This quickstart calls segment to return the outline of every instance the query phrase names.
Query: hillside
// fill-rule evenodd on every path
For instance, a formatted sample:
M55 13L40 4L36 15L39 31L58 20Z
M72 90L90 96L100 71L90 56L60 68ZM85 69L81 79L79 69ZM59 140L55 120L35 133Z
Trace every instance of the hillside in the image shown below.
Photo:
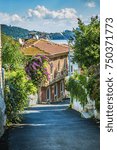
M25 39L29 37L29 33L32 32L36 32L36 33L39 37L48 38L52 40L58 40L65 39L65 36L68 40L69 39L74 36L74 33L72 31L66 30L62 33L64 34L62 36L61 33L50 33L35 31L29 31L29 30L18 27L5 25L2 25L2 32L7 35L10 36L11 36L15 39L17 39L21 38Z
M2 32L7 35L10 36L11 36L16 39L21 38L26 38L28 35L29 31L26 29L25 29L18 27L12 26L2 25Z

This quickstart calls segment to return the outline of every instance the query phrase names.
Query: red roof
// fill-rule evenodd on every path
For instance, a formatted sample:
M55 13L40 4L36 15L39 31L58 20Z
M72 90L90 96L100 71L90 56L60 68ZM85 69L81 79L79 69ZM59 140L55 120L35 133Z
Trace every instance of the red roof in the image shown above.
M67 45L57 44L54 43L50 41L44 40L39 40L32 44L34 47L39 48L39 49L44 51L45 52L50 54L51 55L63 53L67 53L68 51L68 46Z
M29 42L25 43L24 47L21 49L25 56L26 55L35 55L40 54L40 50L41 52L42 53L48 55L54 57L52 56L66 54L68 53L68 46L63 44L57 44L47 40L41 39L39 40L33 40L33 42Z

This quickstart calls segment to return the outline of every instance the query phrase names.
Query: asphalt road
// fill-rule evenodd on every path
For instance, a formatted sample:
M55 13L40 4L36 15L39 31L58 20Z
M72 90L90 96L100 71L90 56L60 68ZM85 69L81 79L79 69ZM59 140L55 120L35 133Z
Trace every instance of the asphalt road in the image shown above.
M43 105L38 105L34 107L30 107L29 109L24 112L24 120L22 124L19 124L15 125L15 127L10 130L9 137L9 150L99 150L100 148L100 142L99 136L100 138L99 128L97 124L92 120L81 118L80 114L74 110L68 109L68 104L66 103L57 103L59 104Z

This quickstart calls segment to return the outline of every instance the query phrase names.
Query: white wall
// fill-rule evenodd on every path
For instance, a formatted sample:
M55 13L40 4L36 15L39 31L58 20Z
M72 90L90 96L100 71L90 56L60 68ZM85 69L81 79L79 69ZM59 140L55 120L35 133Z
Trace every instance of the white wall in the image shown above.
M5 108L6 108L5 105L2 95L0 93L0 137L3 135L4 131L4 127L6 123L6 121Z
M35 95L31 95L27 98L29 98L29 102L28 105L31 106L38 104L38 95L36 93Z
M80 69L78 65L78 63L74 63L72 62L73 56L73 50L70 50L70 53L68 55L68 65L69 71L68 75L70 78L71 74L72 76L74 72L77 71L80 75ZM71 72L71 65L73 68L73 72Z
M95 102L89 99L88 98L88 102L84 107L83 109L83 107L79 101L75 99L73 99L72 108L73 109L81 113L82 117L87 118L95 117L96 119L100 119L100 114L95 108Z

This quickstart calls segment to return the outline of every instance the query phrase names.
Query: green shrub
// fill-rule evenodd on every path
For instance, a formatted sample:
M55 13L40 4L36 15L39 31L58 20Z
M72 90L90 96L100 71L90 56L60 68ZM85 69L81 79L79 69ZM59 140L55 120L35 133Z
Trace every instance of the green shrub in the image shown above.
M5 67L5 70L17 70L15 69L19 68L24 65L25 59L24 55L21 53L20 48L20 43L19 45L18 41L15 40L11 37L7 36L3 34L2 35L2 65L4 69Z
M23 111L26 106L27 106L28 102L28 97L31 93L32 94L36 93L37 89L36 88L32 83L30 79L29 81L26 76L25 71L21 70L19 70L15 72L14 71L6 74L6 78L5 93L6 110L7 117L7 121L8 125L10 123L15 123L21 120L21 117L20 112Z
M73 77L72 75L66 83L66 89L70 92L71 98L71 102L73 102L73 98L75 98L79 100L83 106L87 103L87 89L86 91L87 83L87 79L85 75L80 75L76 73L75 73Z
M99 64L97 65L93 65L88 69L90 70L83 72L85 73L78 75L80 74L74 73L74 75L70 77L68 81L66 83L66 89L70 92L71 98L71 102L73 102L73 98L75 98L80 101L80 103L84 106L87 102L87 96L88 96L93 100L95 101L95 106L98 111L100 110L100 77Z
M99 65L94 65L89 69L88 74L89 72L89 77L87 89L90 97L92 100L95 100L95 106L97 110L100 110L100 76Z

